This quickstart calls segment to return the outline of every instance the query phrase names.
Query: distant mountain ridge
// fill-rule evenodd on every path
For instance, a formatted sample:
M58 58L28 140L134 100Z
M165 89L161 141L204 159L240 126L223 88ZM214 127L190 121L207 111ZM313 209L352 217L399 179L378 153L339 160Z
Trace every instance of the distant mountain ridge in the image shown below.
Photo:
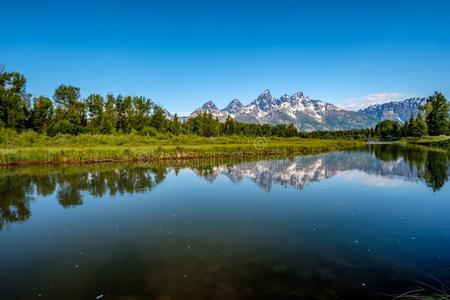
M420 107L426 104L427 98L423 97L424 98L413 98L407 99L403 101L395 101L379 104L372 105L364 109L357 110L379 121L390 120L399 122L403 123L410 118L411 112L415 117L419 112Z
M240 122L247 123L270 124L288 124L292 123L300 130L308 131L315 130L334 130L357 129L373 127L379 122L385 120L392 120L404 123L410 117L411 112L415 116L418 114L420 106L426 102L426 98L412 98L401 101L392 101L387 103L372 105L366 108L355 111L347 110L340 108L335 105L319 100L311 99L300 91L291 95L286 94L278 98L272 96L270 90L265 90L254 100L246 105L242 104L238 99L233 99L225 108L221 109L216 106L213 101L208 101L191 113L188 118L195 117L204 112L209 113L216 117L223 122L229 116Z

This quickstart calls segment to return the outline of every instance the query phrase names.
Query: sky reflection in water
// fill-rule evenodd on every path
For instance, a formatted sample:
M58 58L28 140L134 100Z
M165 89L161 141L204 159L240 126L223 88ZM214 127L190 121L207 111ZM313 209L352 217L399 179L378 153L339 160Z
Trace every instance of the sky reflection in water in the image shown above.
M93 299L102 294L104 299L282 299L286 298L331 299L385 298L384 294L400 293L416 287L414 280L430 281L429 274L445 281L450 278L450 256L447 250L450 246L450 191L448 186L449 156L447 152L377 145L361 150L326 153L280 160L228 161L203 161L51 167L30 167L0 170L0 289L5 299Z

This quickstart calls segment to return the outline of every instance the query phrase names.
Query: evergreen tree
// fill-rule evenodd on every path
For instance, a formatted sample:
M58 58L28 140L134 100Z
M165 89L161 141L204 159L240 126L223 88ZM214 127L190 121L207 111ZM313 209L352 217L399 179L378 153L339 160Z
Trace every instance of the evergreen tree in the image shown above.
M429 130L430 135L444 135L449 134L449 104L443 94L436 92L435 91L435 95L429 97L427 101L431 106L431 110L427 117L427 122Z
M232 135L236 134L236 123L234 119L230 116L228 115L225 121L224 126L224 134L228 135Z
M407 134L405 135L409 136L413 136L414 130L414 123L415 125L414 118L412 111L411 114L407 124L407 132L406 130Z
M398 122L394 122L393 126L393 130L392 135L393 137L398 138L402 136L402 131L401 126Z
M420 112L417 117L413 122L412 131L411 136L417 137L421 137L426 135L427 133L427 124L424 118Z
M294 137L298 135L298 132L295 126L291 122L291 125L290 123L286 129L286 133L285 136L288 137Z

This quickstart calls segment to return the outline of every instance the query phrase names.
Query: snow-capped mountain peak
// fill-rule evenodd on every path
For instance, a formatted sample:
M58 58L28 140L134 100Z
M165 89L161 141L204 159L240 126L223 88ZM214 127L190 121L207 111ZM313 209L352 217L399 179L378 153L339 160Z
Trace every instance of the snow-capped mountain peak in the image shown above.
M267 89L263 91L257 98L257 99L262 98L271 99L272 97L272 95L269 89Z
M360 112L372 117L378 120L378 121L389 120L400 122L402 123L409 119L411 112L415 117L419 113L420 107L426 103L427 98L412 98L402 101L393 101L381 104L375 104L368 107L364 109L361 109L357 112Z
M215 116L219 117L223 114L222 113L214 103L211 100L206 102L203 105L191 113L189 117L194 117L199 115L203 113L209 113Z
M413 98L398 102L392 102L381 104L372 105L365 109L357 111L348 111L340 108L330 103L319 100L312 99L301 92L297 92L291 95L286 94L278 98L272 96L271 92L267 89L262 92L255 100L244 106L239 100L234 99L224 108L220 110L211 100L207 102L191 114L190 117L194 117L204 112L209 113L223 121L229 116L243 123L276 124L295 124L298 129L303 130L336 130L362 128L368 128L383 120L390 119L396 121L403 122L408 119L412 112L416 116L421 105L425 104L427 98Z
M201 106L203 107L200 107L206 111L209 110L218 110L217 106L213 103L214 102L210 100L206 102Z
M257 98L247 105L243 105L239 100L235 99L230 102L224 109L219 110L212 101L209 101L192 113L190 117L194 117L201 113L206 112L218 117L220 121L224 121L228 115L241 122L248 123L288 124L293 123L301 130L314 130L362 128L374 125L376 122L362 113L346 111L337 107L332 104L317 100L313 100L306 96L301 92L294 93L290 96L286 94L278 98L273 97L269 89L262 92Z
M230 115L233 115L241 110L244 106L238 99L233 99L225 108L221 110L221 111Z
M304 92L298 92L294 93L291 97L294 98L305 98L304 94L302 93ZM285 96L288 96L286 93Z
M269 112L274 104L276 104L276 100L272 95L270 91L271 90L265 89L250 105L254 104L256 108L260 110L265 112Z

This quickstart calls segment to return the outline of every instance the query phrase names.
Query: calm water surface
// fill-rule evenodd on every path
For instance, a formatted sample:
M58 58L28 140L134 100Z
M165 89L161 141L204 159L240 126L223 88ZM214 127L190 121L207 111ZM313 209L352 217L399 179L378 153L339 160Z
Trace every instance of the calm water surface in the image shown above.
M186 162L46 167L26 167L0 170L0 299L282 299L386 299L417 287L419 280L438 287L450 280L450 189L447 184L450 158L447 152L374 145L367 149L319 154L280 160L226 161L203 160Z

